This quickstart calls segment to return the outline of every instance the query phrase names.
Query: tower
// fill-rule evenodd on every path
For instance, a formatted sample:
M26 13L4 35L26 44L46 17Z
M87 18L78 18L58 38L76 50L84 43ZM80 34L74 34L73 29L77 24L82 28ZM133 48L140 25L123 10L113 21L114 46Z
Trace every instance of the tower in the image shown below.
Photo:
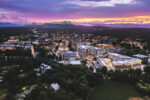
M35 59L35 56L36 58L34 47L35 46L31 45L31 53Z

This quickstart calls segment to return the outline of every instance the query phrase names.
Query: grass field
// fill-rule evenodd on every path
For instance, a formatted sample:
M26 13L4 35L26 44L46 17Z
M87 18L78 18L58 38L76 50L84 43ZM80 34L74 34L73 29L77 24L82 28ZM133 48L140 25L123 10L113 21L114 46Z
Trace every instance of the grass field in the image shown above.
M95 88L89 97L89 100L127 100L132 97L142 97L132 86L126 83L122 83L110 81L103 81L99 86Z

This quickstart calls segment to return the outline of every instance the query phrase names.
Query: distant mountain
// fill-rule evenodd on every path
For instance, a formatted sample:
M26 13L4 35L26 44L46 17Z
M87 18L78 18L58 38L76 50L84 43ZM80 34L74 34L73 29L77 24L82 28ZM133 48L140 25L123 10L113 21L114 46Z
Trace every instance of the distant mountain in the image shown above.
M103 25L105 26L112 27L125 28L150 28L150 24L106 24L108 25Z
M125 24L104 24L97 22L87 22L83 23L71 23L75 25L88 26L104 26L118 28L150 28L150 24L127 24L129 23Z
M20 24L12 23L4 22L0 22L0 27L11 27L22 26Z
M46 28L57 28L61 29L65 28L63 29L68 28L68 29L70 28L83 27L94 28L92 27L97 28L103 29L106 28L150 28L150 24L104 24L97 22L86 22L76 23L69 21L65 21L61 22L55 22L40 24L38 24L26 25L29 26L41 27Z
M98 25L103 26L111 27L118 28L150 28L150 24L127 24L129 23L125 24L104 24L96 22L94 23L85 23L88 24L92 26L100 26Z
M61 22L53 22L48 24L54 24L67 25L75 25L70 21L65 21Z

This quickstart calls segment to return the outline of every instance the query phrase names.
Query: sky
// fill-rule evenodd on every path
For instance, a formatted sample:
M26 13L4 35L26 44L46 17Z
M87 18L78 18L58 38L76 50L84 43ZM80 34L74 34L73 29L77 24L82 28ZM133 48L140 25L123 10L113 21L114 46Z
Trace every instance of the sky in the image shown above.
M75 23L91 23L112 24L128 23L135 24L150 24L150 0L0 0L0 22L5 22L22 23L26 24L27 23L41 23L56 22L67 21L71 21Z

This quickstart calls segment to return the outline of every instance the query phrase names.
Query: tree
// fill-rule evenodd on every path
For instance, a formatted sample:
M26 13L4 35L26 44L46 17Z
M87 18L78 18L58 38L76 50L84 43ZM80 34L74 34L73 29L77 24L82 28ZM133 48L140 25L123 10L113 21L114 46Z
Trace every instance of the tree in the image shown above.
M144 69L145 74L144 75L144 80L149 83L150 83L150 66L146 66Z
M72 49L72 44L73 43L69 42L68 46L71 51L74 51L73 47Z
M98 59L95 57L92 59L95 61Z
M112 76L112 80L123 82L128 82L129 83L130 82L129 79L128 71L124 71L116 70L117 71L113 72Z
M102 75L99 73L90 73L92 74L88 74L86 77L91 88L92 86L92 88L98 85L100 84L98 83L100 83L102 79Z
M105 66L101 68L101 73L102 71L103 76L106 76L107 72L107 66L106 68Z
M94 69L91 65L89 68L93 73Z
M146 66L145 68L144 66L144 71L146 75L150 75L150 66Z

